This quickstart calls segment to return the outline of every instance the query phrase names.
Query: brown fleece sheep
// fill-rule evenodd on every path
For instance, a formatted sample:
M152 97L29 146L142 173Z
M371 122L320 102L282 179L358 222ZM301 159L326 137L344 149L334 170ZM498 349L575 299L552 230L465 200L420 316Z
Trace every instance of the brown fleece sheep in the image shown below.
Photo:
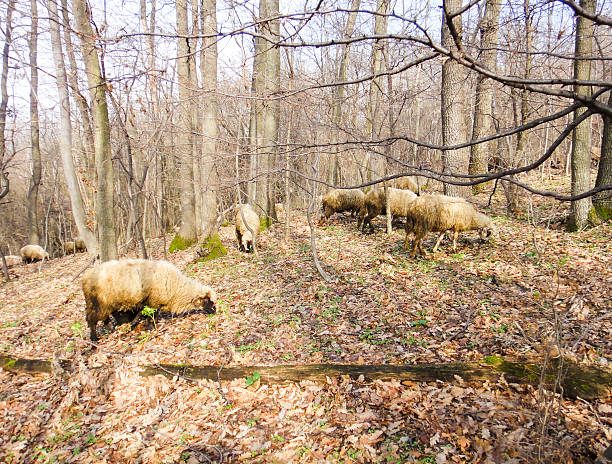
M86 318L92 340L97 340L96 327L98 321L108 322L110 315L116 320L123 320L123 313L131 313L135 315L133 326L139 320L143 306L148 306L173 315L185 315L198 312L210 314L215 312L216 293L213 289L185 276L171 262L129 259L127 260L109 261L101 264L88 271L82 279L82 287L86 304Z
M73 253L75 253L75 242L73 241L69 241L64 243L64 248L66 256L67 255Z
M425 254L422 245L422 240L428 232L439 232L440 234L433 249L435 253L445 232L453 231L453 249L456 253L458 232L473 230L479 230L482 239L488 238L495 229L490 218L479 212L463 198L451 197L443 195L423 195L414 200L409 206L407 215L405 248L408 249L408 240L410 233L414 233L413 245L411 257L416 255L417 247L421 254Z
M333 189L326 193L322 198L322 205L323 213L320 221L321 225L335 213L350 211L352 215L358 214L363 207L365 195L360 189Z
M365 234L366 225L370 226L370 232L373 232L374 230L371 220L381 214L385 214L386 208L386 198L384 188L371 190L366 196L364 202L364 207L360 214L360 220L363 221L362 230ZM392 188L387 188L390 198L390 204L391 214L395 217L406 217L408 205L418 196L410 190L404 190Z
M388 187L395 188L402 190L409 190L415 193L419 193L419 189L416 178L415 176L406 176L393 179L382 183ZM395 180L395 185L393 184Z
M244 204L245 205L240 205L236 208L235 225L236 235L241 253L242 252L254 252L253 239L256 238L260 230L260 222L259 217L250 205ZM246 226L244 221L248 224L248 229Z
M40 260L49 259L49 255L43 248L38 245L26 245L20 249L20 255L24 263L28 263Z
M75 252L86 252L87 250L86 244L85 243L82 239L77 237L74 242L75 246Z

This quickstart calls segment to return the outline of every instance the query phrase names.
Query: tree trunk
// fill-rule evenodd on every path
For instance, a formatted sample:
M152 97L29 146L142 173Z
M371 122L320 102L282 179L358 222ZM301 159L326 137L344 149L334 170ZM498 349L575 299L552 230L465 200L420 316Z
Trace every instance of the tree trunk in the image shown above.
M463 67L455 61L449 58L444 63L442 67L441 111L442 123L442 137L444 146L454 145L465 141L465 110L463 102L465 74ZM468 169L469 161L469 151L466 147L458 150L442 150L443 169L446 173L459 174L465 174ZM448 26L446 15L444 15L442 26L442 46L454 52L459 50ZM444 183L444 194L451 196L468 196L471 190L467 188ZM460 9L462 5L462 0L443 0L444 11L450 14ZM452 23L457 34L456 41L460 42L462 35L462 28L461 15L453 18Z
M606 115L602 115L604 124L603 129L601 152L597 177L595 186L597 187L608 185L612 185L612 117ZM608 190L597 193L594 198L594 206L600 219L606 221L612 219L612 191ZM608 106L612 106L612 92L611 91L608 102Z
M496 73L497 63L497 47L499 20L501 5L500 0L487 0L483 19L480 27L481 35L481 46L480 59L482 66ZM477 78L472 139L480 139L490 134L492 127L492 115L493 81L480 73ZM491 152L492 143L486 142L471 147L469 170L469 175L486 174L488 170L488 158ZM477 194L483 190L484 184L473 185L473 193Z
M4 168L4 163L1 163L4 159L6 147L5 136L6 121L8 101L8 91L7 86L10 48L12 44L12 32L13 28L12 21L12 15L15 8L15 4L16 0L9 0L7 7L7 16L4 22L5 34L5 41L3 49L2 62L2 73L0 77L0 168ZM8 193L8 178L4 171L0 172L3 180L6 179L5 185L7 189L6 193Z
M382 95L383 81L381 76L373 78L370 82L367 121L367 135L372 140L380 138L382 134ZM389 0L377 0L377 6L373 33L376 36L385 34L387 29L387 14L389 6ZM384 68L384 59L383 54L384 44L384 40L378 39L373 42L371 56L371 74L376 75L382 72ZM380 178L383 174L385 164L379 155L373 154L368 154L365 162L369 161L369 168L368 179L372 180Z
M478 382L487 381L495 384L503 373L505 382L523 384L538 385L542 377L545 388L554 388L557 375L560 370L559 359L547 364L542 376L542 365L506 361L500 358L489 357L483 362L466 362L412 365L390 365L311 364L301 365L254 366L231 367L160 364L142 366L141 375L145 377L163 375L169 378L180 376L190 379L202 379L228 381L251 376L258 371L262 383L279 384L306 380L325 383L328 378L348 376L356 380L363 376L362 381L370 383L376 380L399 380L403 382L450 382L457 381L457 377L466 382ZM564 374L560 381L565 396L574 399L578 397L589 400L597 399L606 400L612 396L612 375L609 370L561 360ZM0 354L0 368L12 371L52 373L52 361L46 360L16 358ZM59 360L59 364L65 371L76 367L68 360Z
M70 198L72 210L79 236L85 241L88 252L95 257L98 253L98 243L94 234L87 226L87 221L81 193L75 171L72 155L72 127L70 115L70 106L64 59L59 28L60 20L58 14L56 0L47 0L47 7L50 17L50 33L52 49L56 70L56 81L60 103L60 124L59 147L66 182Z
M332 90L333 94L332 123L333 121L331 144L332 142L332 153L331 166L328 172L328 183L338 186L341 181L341 174L339 158L339 147L338 147L340 128L342 126L344 117L343 112L345 84L338 84ZM350 54L350 43L342 44L340 60L336 74L336 82L341 83L347 81L347 72ZM343 35L343 39L350 39L353 35L358 11L360 7L360 0L352 0L351 7Z
M115 230L113 196L114 181L110 142L110 132L106 94L106 84L105 79L101 72L97 48L94 40L95 36L90 24L90 12L85 0L73 0L72 4L76 22L80 34L82 50L90 93L91 105L94 127L94 147L97 178L96 207L96 217L100 249L100 258L103 262L117 258L116 234Z
M217 155L217 142L218 132L217 119L218 111L217 84L217 38L216 0L201 0L200 8L201 20L201 31L203 39L200 64L201 64L202 87L204 94L204 102L202 126L203 137L202 146L202 185L203 189L202 210L202 235L201 246L205 259L210 259L227 254L218 236L217 207L217 200L218 178L215 163L215 159Z
M187 248L197 241L197 236L195 210L195 196L194 187L192 138L189 130L180 130L178 135L180 188L181 218L181 227L170 245L170 252ZM182 128L190 128L192 121L190 106L191 89L192 80L190 76L189 62L191 55L188 38L187 0L176 0L176 9L177 31L179 36L177 40L177 65L180 106L180 119Z
M31 28L29 42L30 70L31 75L30 84L30 126L31 142L32 174L27 199L27 220L28 244L40 244L38 217L38 192L41 181L41 156L39 140L39 131L38 104L38 70L37 55L38 21L37 3L36 0L31 0Z
M571 187L571 194L576 195L590 189L591 137L591 119L589 118L575 128L572 135L572 146L571 169L572 176ZM591 76L591 61L587 59L581 59L581 57L591 57L593 50L593 22L585 17L577 16L576 21L576 32L574 74L575 79L589 80ZM567 227L568 231L578 231L587 225L592 208L592 202L590 197L571 202L570 215ZM596 0L581 0L579 5L587 11L595 13ZM574 87L576 93L587 97L591 95L591 86L578 86ZM585 112L586 108L582 107L576 110L574 114L576 118Z

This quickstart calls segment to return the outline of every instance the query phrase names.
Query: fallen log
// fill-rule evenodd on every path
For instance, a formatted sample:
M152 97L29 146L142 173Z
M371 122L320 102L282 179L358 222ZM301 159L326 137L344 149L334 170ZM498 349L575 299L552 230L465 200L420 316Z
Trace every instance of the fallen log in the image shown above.
M140 375L147 376L163 375L169 378L180 376L193 380L202 379L227 381L252 376L254 372L259 372L260 382L274 384L308 380L316 382L325 382L328 377L348 376L354 379L362 377L364 382L371 382L375 380L398 380L402 382L431 382L435 381L454 382L457 375L467 382L497 381L502 374L508 383L528 384L538 386L542 380L546 388L550 389L554 386L558 373L563 372L560 383L564 396L571 398L596 399L607 399L612 397L612 370L586 365L580 365L567 360L551 362L543 375L541 366L537 364L506 361L497 357L488 357L481 362L411 365L367 365L321 364L223 367L217 366L197 366L177 364L142 365ZM0 354L0 367L12 371L40 372L51 373L51 361L14 358ZM60 361L62 368L70 370L70 361Z

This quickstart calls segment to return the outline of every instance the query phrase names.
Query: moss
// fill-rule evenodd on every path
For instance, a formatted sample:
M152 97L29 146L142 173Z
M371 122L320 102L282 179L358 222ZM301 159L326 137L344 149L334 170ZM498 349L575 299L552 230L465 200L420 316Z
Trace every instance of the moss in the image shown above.
M272 219L267 216L260 220L260 231L263 231L270 227L272 222L271 220Z
M215 234L203 240L200 244L200 251L197 253L201 256L195 262L203 262L212 260L227 254L227 249L224 247L218 234Z
M497 356L486 356L484 359L485 363L492 365L496 365L503 362L503 359Z
M612 219L612 199L607 200L599 200L601 201L594 200L594 208L597 213L598 217L603 221L607 221Z
M169 247L169 253L173 253L173 252L186 249L192 245L197 241L195 239L191 240L183 237L177 234L173 239Z

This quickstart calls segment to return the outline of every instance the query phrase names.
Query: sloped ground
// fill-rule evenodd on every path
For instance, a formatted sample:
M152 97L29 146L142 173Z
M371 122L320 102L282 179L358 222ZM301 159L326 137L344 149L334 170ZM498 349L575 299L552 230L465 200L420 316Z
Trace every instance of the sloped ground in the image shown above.
M87 264L88 257L81 255L13 268L13 280L0 285L0 351L25 358L67 358L79 363L78 373L46 375L0 372L0 456L7 462L274 462L563 462L588 463L612 441L612 405L604 401L570 401L527 386L509 385L502 379L497 384L425 383L402 385L397 382L364 383L348 379L329 379L325 385L306 382L277 386L255 383L247 388L246 379L222 382L140 377L136 366L159 362L224 366L322 363L393 364L478 360L490 355L519 360L540 360L548 352L559 350L583 363L606 365L612 357L612 325L610 318L612 225L604 225L573 235L554 229L567 207L534 197L528 218L506 218L496 195L492 212L500 235L490 244L478 244L475 234L465 234L455 255L446 240L440 253L412 261L403 249L404 232L384 235L381 218L375 235L361 235L347 216L317 230L318 255L334 282L326 285L313 269L307 220L298 214L291 221L291 240L285 243L281 224L260 235L259 259L238 252L232 226L223 227L220 233L229 250L227 257L192 266L193 250L166 257L190 275L218 290L217 315L160 321L155 330L121 328L102 337L96 350L88 342L82 293L73 276ZM149 242L153 256L163 260L163 242L159 239ZM435 238L432 233L427 243L430 250Z

